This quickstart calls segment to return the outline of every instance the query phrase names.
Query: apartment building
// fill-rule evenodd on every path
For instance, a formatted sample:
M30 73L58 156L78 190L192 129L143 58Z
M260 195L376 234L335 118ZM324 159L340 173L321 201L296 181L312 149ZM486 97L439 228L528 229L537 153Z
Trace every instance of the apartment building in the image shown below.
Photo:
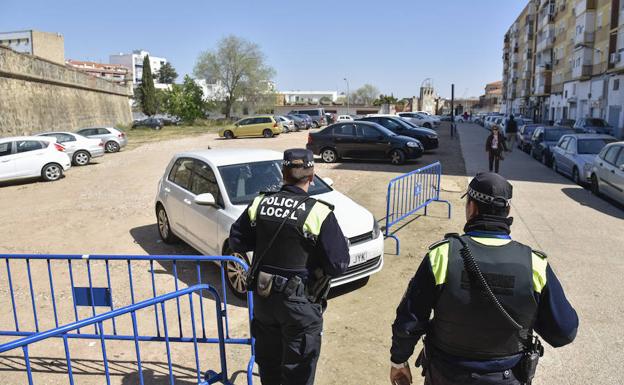
M149 55L149 59L152 75L156 75L160 69L161 66L167 63L167 58L152 56L148 51L142 50L135 50L131 53L124 53L114 54L109 56L109 62L112 64L124 66L130 69L130 73L135 87L141 84L143 71L143 62L145 57ZM160 89L167 89L171 86L167 84L161 84L155 77L154 82L155 88Z
M503 58L504 63L503 78L503 112L526 115L538 121L555 121L561 119L578 119L584 117L603 118L616 128L616 134L622 137L624 122L624 92L620 92L620 84L624 79L624 0L530 0L525 8L512 25L505 36ZM533 40L528 39L533 33Z

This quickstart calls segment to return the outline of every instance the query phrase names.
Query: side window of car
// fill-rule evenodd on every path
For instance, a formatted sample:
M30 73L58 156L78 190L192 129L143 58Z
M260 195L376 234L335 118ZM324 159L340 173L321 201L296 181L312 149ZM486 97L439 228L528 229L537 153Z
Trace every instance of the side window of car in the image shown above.
M44 148L44 146L42 142L31 140L26 140L22 141L17 141L16 144L17 153L21 153L39 150Z
M357 136L360 137L368 139L378 138L381 135L379 131L373 127L366 125L358 125L357 128Z
M11 154L12 142L7 142L5 143L1 143L0 146L0 157L9 155Z
M385 118L381 121L383 122L382 125L387 128L393 131L401 130L403 127L402 125L397 122L393 120L388 118Z
M341 124L343 125L338 125L333 128L333 135L335 136L346 137L350 137L354 136L354 125L350 124Z
M97 131L97 135L106 135L110 134L110 131L108 129L104 128L98 128Z
M621 149L621 147L617 146L613 146L608 149L608 150L604 158L605 161L615 166L616 160Z
M207 193L211 193L214 197L216 201L219 201L219 187L214 173L210 166L203 162L195 160L194 162L193 175L191 185L191 192L196 195Z
M621 150L619 155L616 161L616 165L617 167L621 167L624 166L624 147L621 147Z
M570 152L576 153L577 149L577 140L574 138L570 138L568 145L566 149L569 153Z
M176 161L169 175L169 180L173 183L187 190L189 189L190 182L192 174L193 160L183 158Z
M560 141L559 145L557 146L564 150L566 150L570 141L570 138L568 137L563 137Z

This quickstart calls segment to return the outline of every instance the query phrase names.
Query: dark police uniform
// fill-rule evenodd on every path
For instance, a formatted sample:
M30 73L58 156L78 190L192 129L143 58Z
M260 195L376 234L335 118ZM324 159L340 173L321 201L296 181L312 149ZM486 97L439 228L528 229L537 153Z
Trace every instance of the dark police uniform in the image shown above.
M397 310L397 316L393 325L391 360L395 367L407 362L421 336L425 335L425 354L418 359L425 373L425 384L437 385L480 384L520 384L519 364L527 346L528 337L534 330L552 346L559 347L573 342L578 326L577 314L568 301L558 280L548 263L545 255L511 239L510 232L511 219L480 214L466 225L466 234L460 237L467 245L494 294L511 317L521 326L521 330L514 328L483 290L473 285L460 251L463 245L458 239L450 237L432 246L412 280ZM512 195L511 185L498 174L487 173L477 175L470 184L468 193L473 199L486 204L497 202L507 204ZM429 319L433 309L434 317Z
M343 274L350 261L348 245L332 211L333 206L310 197L305 191L295 186L284 185L279 192L260 194L231 228L230 243L231 249L239 253L254 250L254 258L262 257L258 270L265 278L269 277L271 288L266 292L267 281L261 282L260 277L254 291L254 318L252 322L252 334L256 341L256 361L259 367L261 380L263 385L284 384L313 384L316 366L320 352L323 321L323 301L312 302L306 287L312 284L319 269L326 275L334 277ZM313 154L305 149L287 150L284 155L284 167L313 167ZM270 243L277 232L274 242Z

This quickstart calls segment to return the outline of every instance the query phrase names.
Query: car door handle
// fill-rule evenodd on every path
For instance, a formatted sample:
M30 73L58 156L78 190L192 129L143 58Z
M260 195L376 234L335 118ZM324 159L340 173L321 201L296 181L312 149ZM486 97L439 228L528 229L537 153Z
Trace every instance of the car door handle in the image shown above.
M191 200L190 200L187 198L186 198L182 201L188 205L191 205L192 204Z

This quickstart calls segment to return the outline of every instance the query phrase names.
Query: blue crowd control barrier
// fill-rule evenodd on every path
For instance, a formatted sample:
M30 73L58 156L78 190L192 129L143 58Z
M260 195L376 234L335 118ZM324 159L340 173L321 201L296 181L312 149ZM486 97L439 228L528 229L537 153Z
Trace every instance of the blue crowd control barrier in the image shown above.
M0 353L22 347L28 383L33 384L33 373L29 356L29 345L53 338L62 338L64 346L70 385L74 383L68 339L88 339L100 341L106 384L110 383L106 345L107 341L134 341L140 383L143 384L139 342L160 342L166 345L169 383L174 384L170 343L193 343L197 384L231 383L228 376L226 345L249 345L250 357L246 365L247 385L253 385L254 343L249 330L253 313L253 301L251 293L247 293L245 313L247 337L231 337L229 322L226 277L226 272L236 264L248 271L248 265L239 258L228 256L156 256L56 255L0 255L5 261L7 298L0 300L12 310L0 314L0 336L23 338L0 345ZM211 370L201 371L202 365L197 348L202 344L218 344L220 364L218 373ZM212 284L202 281L202 267L207 261L217 266L218 276L211 279L221 284L220 291ZM204 293L208 293L215 303L216 311L214 318L215 328L210 328L204 312ZM154 261L172 271L170 275L154 269ZM187 296L189 304L188 311L182 309L180 300ZM169 314L168 320L165 302L171 302ZM210 329L216 329L218 335L210 336ZM137 322L138 310L142 310L142 318ZM131 323L121 317L130 314ZM162 281L172 281L166 289ZM157 275L164 275L169 278L156 279ZM182 281L189 287L179 287Z
M415 213L419 210L424 208L424 215L427 215L427 206L433 202L440 202L448 204L448 217L451 218L451 207L450 202L440 199L440 187L442 168L440 161L397 177L393 179L389 182L387 192L385 226L384 233L385 237L394 239L396 242L396 254L398 255L400 251L400 241L397 235L392 232L392 227Z

